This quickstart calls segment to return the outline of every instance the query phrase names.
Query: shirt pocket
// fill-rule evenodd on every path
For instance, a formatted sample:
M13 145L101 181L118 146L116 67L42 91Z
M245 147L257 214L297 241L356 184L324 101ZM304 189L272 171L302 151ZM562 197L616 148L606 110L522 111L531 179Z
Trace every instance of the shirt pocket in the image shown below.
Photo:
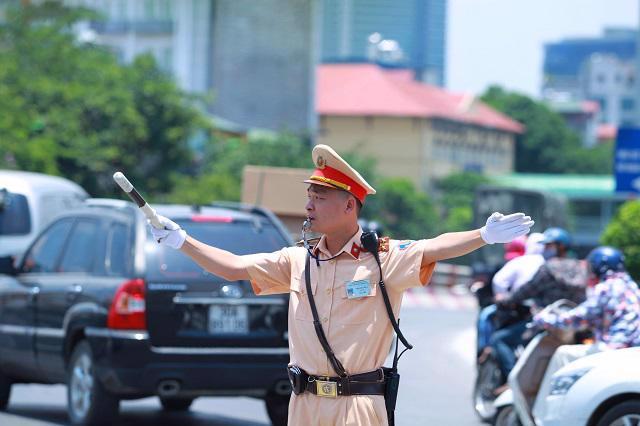
M306 283L304 277L293 276L291 280L291 287L290 300L291 308L293 311L295 319L305 321L314 321L306 288ZM315 296L317 292L317 282L311 280L311 287L313 295Z
M378 311L380 307L384 308L382 301L378 295L378 282L370 282L370 292L368 296L353 298L349 298L347 292L347 284L350 282L345 282L336 287L335 310L335 315L334 319L338 324L347 325L369 324L374 322L379 315Z

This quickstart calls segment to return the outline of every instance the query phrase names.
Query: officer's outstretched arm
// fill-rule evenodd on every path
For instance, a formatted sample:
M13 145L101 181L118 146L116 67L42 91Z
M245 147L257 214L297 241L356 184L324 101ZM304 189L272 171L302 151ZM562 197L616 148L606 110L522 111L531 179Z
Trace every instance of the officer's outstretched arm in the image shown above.
M174 249L179 249L184 253L189 256L204 269L214 274L230 281L251 279L246 269L243 258L232 253L203 243L187 235L185 231L177 224L164 216L158 215L158 219L163 229L158 229L150 224L151 230L155 240L160 244L166 245Z
M189 256L204 269L216 275L231 281L251 279L244 264L243 258L230 252L205 244L187 235L186 239L180 250Z
M523 213L516 213L505 216L496 212L491 215L487 220L485 226L477 230L461 232L447 233L439 236L430 240L423 254L423 263L429 263L465 255L487 244L502 243L506 243L511 241L519 236L527 234L534 223L531 218Z
M481 237L479 229L472 231L446 233L429 240L423 253L423 264L431 263L447 259L458 257L471 252L487 244Z

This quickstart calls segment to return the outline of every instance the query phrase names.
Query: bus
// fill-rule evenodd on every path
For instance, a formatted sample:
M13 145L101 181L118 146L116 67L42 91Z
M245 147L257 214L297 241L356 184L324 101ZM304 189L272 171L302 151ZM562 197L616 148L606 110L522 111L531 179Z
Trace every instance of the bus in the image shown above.
M610 175L533 174L516 173L494 177L492 185L480 187L476 192L474 202L474 225L481 227L493 211L508 213L521 211L531 216L536 222L533 232L541 232L552 225L566 228L572 235L574 256L584 258L591 249L599 245L602 233L623 203L634 198L634 194L616 193L614 178ZM482 258L477 261L487 261L486 265L498 265L501 260L502 247L491 247L480 250Z

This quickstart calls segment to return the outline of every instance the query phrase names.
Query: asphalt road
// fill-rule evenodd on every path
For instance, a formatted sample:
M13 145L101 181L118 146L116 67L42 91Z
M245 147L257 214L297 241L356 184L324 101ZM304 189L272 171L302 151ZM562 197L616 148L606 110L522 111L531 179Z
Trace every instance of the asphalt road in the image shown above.
M435 425L476 426L481 425L473 413L471 401L471 389L474 378L474 349L475 342L474 325L476 310L473 298L467 295L441 288L428 291L423 290L407 295L401 315L401 327L408 340L414 345L414 349L405 353L400 363L401 384L396 413L396 425ZM262 401L248 398L203 398L196 400L189 413L171 414L163 412L156 398L148 398L143 400L122 402L118 426L167 426L171 425L192 426L236 426L267 426L269 422ZM0 425L14 426L36 426L67 425L65 386L15 385L13 391L8 410L0 415Z

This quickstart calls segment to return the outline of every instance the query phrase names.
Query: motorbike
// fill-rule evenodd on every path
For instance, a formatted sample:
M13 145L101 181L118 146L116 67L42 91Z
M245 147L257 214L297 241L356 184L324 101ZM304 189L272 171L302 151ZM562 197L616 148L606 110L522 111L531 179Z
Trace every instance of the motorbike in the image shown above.
M530 319L530 306L521 306L499 307L495 305L490 305L481 310L478 319L477 351L476 364L477 373L472 395L474 411L483 422L492 422L496 415L496 408L494 403L496 396L496 391L505 384L507 378L503 375L498 357L490 350L489 345L492 333L517 322ZM515 348L516 358L524 349L524 345Z
M578 333L572 331L553 329L546 331L539 330L534 327L530 327L530 333L535 334L526 347L516 363L507 380L509 388L497 397L494 402L493 412L495 417L493 422L494 426L535 426L532 411L535 400L551 357L559 346L576 343L582 336L578 337ZM562 299L545 308L545 310L562 311L568 310L574 307L575 303Z

